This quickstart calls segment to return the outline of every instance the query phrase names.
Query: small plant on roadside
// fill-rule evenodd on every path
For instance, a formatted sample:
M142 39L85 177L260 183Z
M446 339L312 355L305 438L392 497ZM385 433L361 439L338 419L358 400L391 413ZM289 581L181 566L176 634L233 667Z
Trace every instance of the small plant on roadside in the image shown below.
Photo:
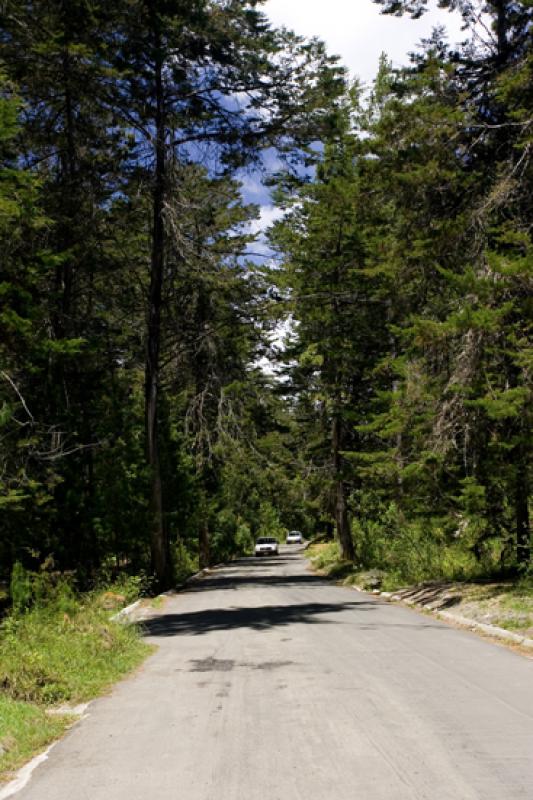
M21 613L30 606L32 598L32 591L30 574L18 560L14 565L11 576L10 589L10 593L13 609L15 613Z

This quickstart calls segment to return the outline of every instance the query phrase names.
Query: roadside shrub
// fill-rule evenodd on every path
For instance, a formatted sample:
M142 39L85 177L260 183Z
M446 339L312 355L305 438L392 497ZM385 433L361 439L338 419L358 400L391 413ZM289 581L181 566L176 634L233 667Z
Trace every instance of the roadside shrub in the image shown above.
M430 580L466 580L479 576L486 568L486 564L480 564L473 554L469 537L460 537L455 534L455 529L451 531L449 519L430 518L407 520L394 503L380 507L373 498L371 514L365 514L367 510L364 497L359 504L360 515L353 520L352 531L358 561L364 568L381 570L388 574L385 581L389 587L410 583L418 583Z
M254 540L249 524L242 522L238 525L235 537L235 542L238 554L243 555L252 552L254 544Z
M12 571L10 585L10 594L14 613L21 613L30 606L32 598L32 591L30 574L18 560L14 565Z
M337 542L333 541L323 544L311 545L308 551L314 567L320 570L326 570L338 562L339 558L339 548Z
M174 551L174 574L175 580L178 585L182 583L190 576L199 570L198 557L193 557L188 549L180 539L176 545Z
M100 588L105 590L109 594L113 594L118 597L122 597L125 605L150 594L153 582L152 578L143 571L134 575L123 573L118 574L112 581L103 583Z

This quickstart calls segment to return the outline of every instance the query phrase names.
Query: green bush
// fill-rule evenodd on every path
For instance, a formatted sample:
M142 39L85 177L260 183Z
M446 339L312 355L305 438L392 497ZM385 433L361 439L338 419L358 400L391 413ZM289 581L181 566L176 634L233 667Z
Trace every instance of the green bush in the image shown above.
M254 540L249 524L242 522L238 525L235 537L235 543L238 555L243 555L253 551L254 544Z
M406 520L395 504L380 507L373 498L371 510L364 500L360 504L362 514L353 520L352 528L357 560L364 568L375 568L387 572L386 582L388 586L436 580L467 580L477 577L488 569L488 560L493 564L495 554L488 554L484 563L479 563L473 554L471 536L459 529L459 535L448 519L443 520L430 518Z
M279 541L283 541L285 537L285 529L281 523L279 513L270 502L262 502L259 509L257 531L257 537L275 537Z
M198 557L193 557L188 549L180 539L174 548L174 575L177 585L181 584L189 577L198 571L199 568Z
M333 541L326 544L313 545L309 548L309 552L314 568L321 570L326 570L328 569L339 561L339 548L337 542Z

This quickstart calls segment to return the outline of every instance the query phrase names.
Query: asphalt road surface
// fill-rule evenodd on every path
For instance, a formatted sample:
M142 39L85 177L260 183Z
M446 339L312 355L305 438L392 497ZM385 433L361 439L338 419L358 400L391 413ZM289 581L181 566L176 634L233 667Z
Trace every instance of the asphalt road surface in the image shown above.
M53 749L48 760L36 770L28 786L17 795L17 800L412 800L513 800L533 798L533 661L416 612L348 589L339 588L311 574L299 549L283 548L279 557L262 560L244 559L218 571L189 591L171 598L148 624L149 639L160 647L137 674L91 705L87 716Z

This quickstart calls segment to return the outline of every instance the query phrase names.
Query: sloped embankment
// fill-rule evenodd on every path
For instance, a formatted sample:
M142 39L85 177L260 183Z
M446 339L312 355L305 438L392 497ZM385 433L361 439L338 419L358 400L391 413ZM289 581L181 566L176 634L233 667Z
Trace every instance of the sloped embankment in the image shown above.
M152 649L142 641L138 628L111 619L117 609L110 592L80 597L64 591L50 602L38 605L27 611L6 618L0 628L0 781L9 779L10 773L60 735L77 718L67 712L73 705L92 699L140 664Z

